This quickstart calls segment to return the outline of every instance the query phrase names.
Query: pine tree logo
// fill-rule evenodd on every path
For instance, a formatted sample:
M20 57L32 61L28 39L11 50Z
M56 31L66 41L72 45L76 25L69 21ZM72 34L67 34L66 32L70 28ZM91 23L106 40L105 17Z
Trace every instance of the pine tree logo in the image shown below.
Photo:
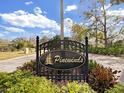
M46 59L46 65L54 63L52 61L52 59L51 54L50 52Z

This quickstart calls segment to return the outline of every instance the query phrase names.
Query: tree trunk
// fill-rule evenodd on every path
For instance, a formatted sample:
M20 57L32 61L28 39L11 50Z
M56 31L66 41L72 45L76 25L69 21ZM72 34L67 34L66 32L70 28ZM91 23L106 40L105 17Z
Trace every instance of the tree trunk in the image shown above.
M96 35L95 44L96 42L95 47L98 47L98 35L97 26L97 22L96 24L95 35Z
M107 17L106 19L107 15L106 17L106 12L104 4L104 2L102 6L103 6L103 13L104 23L103 27L104 31L104 44L106 48L108 44L107 35L107 28L106 30L107 26L107 22L106 24Z
M106 48L108 44L107 35L106 26L104 26L104 44Z
M98 21L97 18L97 11L96 0L94 2L95 8L95 12L94 10L95 14L95 38L96 36L95 43L95 47L98 47L98 32L97 21Z

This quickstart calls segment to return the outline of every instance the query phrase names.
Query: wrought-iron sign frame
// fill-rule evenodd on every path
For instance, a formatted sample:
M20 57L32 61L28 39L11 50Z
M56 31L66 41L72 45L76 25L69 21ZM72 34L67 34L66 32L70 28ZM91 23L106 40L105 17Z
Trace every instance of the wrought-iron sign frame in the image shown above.
M83 81L81 80L88 82L88 39L86 36L85 40L85 44L76 41L68 40L54 40L50 41L40 44L39 42L39 38L37 35L36 40L36 64L37 62L36 71L38 76L45 76L47 78L53 80L51 81L65 80L69 80L71 81L76 80Z

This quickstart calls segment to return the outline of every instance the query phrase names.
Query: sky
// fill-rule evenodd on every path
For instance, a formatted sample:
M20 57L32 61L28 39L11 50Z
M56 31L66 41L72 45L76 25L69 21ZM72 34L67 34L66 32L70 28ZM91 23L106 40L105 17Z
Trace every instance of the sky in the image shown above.
M0 38L9 39L14 39L20 37L32 37L37 36L37 35L42 37L46 35L47 36L50 38L56 35L59 35L60 33L60 0L0 0ZM72 26L72 23L84 23L84 17L80 17L81 13L86 10L90 9L90 4L92 3L87 0L81 4L80 3L79 4L80 0L64 0L64 16L65 30L64 34L65 36L69 36L71 35L71 31L70 27ZM108 2L106 5L107 12L108 10L108 15L114 15L119 16L117 15L124 17L124 4L116 5L111 8L110 7Z

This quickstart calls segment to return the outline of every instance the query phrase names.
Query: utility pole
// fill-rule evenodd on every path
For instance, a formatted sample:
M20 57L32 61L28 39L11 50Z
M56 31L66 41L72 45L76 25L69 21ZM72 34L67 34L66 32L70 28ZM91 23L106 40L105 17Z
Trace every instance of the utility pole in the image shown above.
M61 34L60 37L61 35L61 40L64 40L64 4L63 0L59 0L61 1L60 4L60 10L61 22Z

